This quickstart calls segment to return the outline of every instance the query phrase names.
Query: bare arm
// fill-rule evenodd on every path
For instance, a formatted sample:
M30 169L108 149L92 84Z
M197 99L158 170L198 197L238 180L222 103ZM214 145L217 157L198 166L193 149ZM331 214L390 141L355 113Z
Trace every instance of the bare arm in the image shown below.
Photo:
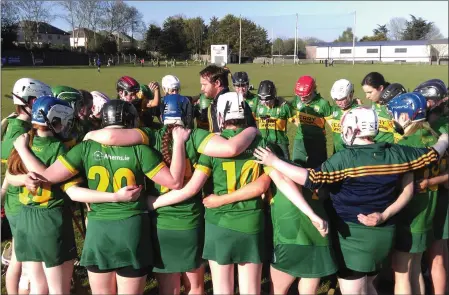
M10 174L8 170L5 175L5 180L7 183L7 185L12 185L18 187L23 186L25 185L25 181L27 177L27 174L23 174L15 175ZM3 185L2 187L2 192L3 190Z
M161 97L159 84L156 82L150 82L148 86L153 93L153 99L148 102L147 107L150 108L159 106L161 101Z
M1 201L2 205L4 202L4 198L6 194L8 186L8 182L6 178L4 178L1 190Z
M37 158L34 155L30 150L28 146L29 142L29 135L30 134L26 133L21 135L16 139L14 143L14 147L18 153L28 171L32 171L41 174L44 172L47 167Z
M156 198L149 198L148 203L149 208L153 210L162 207L167 206L181 202L195 195L199 192L206 182L209 176L202 171L198 169L196 169L193 174L192 177L185 187L179 190L173 190L167 193Z
M130 146L138 144L146 144L146 136L143 135L143 132L138 129L116 129L106 128L104 129L96 130L88 132L85 136L83 140L90 140L95 141L99 143L107 145L126 146Z
M125 187L114 193L102 192L85 188L80 187L75 184L66 190L67 195L74 201L80 202L91 203L119 202L124 202L135 201L140 195L142 187L137 185Z
M358 221L367 226L375 226L380 224L386 221L390 218L395 215L406 206L413 196L413 172L407 172L402 178L401 182L402 186L402 191L401 193L394 203L393 203L388 207L381 213L377 212L368 215L358 214Z
M219 196L212 194L203 199L203 204L208 208L214 208L218 207L232 203L248 200L260 196L267 191L271 182L270 178L267 174L263 174L254 181L237 190L229 194L221 195Z
M211 138L202 152L204 154L211 157L222 157L224 158L237 156L238 155L247 149L254 139L257 133L257 128L253 127L248 127L239 134L229 139L226 139L220 136L216 135Z

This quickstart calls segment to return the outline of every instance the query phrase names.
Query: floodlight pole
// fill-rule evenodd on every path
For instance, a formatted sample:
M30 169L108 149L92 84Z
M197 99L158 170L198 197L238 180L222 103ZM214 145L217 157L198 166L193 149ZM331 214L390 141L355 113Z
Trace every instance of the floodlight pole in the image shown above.
M242 39L242 29L241 14L240 17L240 36L239 40L240 38L239 43L239 64L241 64L241 55Z
M298 35L297 37L298 29L298 14L296 14L296 18L295 33L295 38L294 47L295 45L294 52L294 64L296 64L297 54L297 41Z
M356 11L354 11L354 19L353 36L353 51L352 49L353 53L353 65L355 65L355 42L356 34L355 36L356 30Z

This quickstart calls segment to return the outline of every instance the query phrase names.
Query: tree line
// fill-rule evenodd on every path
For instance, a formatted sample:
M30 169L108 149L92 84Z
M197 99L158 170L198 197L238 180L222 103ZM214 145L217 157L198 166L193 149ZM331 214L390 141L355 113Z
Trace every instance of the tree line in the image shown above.
M240 20L242 24L242 56L249 57L279 55L293 55L295 51L295 38L278 38L273 41L269 39L267 30L249 19L229 14L220 19L214 16L206 22L202 17L189 18L182 15L176 15L166 18L161 27L154 23L146 24L140 11L123 0L108 1L92 0L66 0L53 2L36 0L1 0L2 49L13 46L13 42L17 39L18 24L21 23L25 39L25 46L30 50L38 40L39 24L57 18L62 18L69 24L75 40L80 37L79 27L88 29L90 41L84 50L92 52L115 53L125 51L121 46L121 36L115 32L130 34L132 45L130 51L139 49L146 54L171 58L187 58L193 55L210 54L210 45L215 44L228 44L228 52L239 55L239 36ZM436 24L410 14L410 19L394 17L388 24L380 25L373 29L373 36L363 36L359 41L407 40L434 39L443 38ZM314 37L298 38L297 47L299 56L305 53L305 45L323 41ZM351 28L347 28L334 42L352 42L354 35ZM54 13L53 5L58 5L63 12L58 15ZM79 50L75 47L71 50Z

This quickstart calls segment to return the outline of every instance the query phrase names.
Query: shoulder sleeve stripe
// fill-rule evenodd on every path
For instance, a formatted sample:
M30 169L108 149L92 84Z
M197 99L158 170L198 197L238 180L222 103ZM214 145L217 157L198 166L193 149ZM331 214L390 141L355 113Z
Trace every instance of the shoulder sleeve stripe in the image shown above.
M67 182L60 186L63 191L65 192L71 187L75 185L81 184L83 181L84 180L80 177L77 178L72 180L68 182Z
M209 177L210 177L210 176L212 172L212 170L208 167L203 165L197 164L196 165L195 163L194 168L199 170L201 171Z
M204 154L203 153L205 148L213 136L217 135L213 133L211 133L205 137L198 148L198 153Z
M147 173L146 174L147 177L151 179L163 168L167 166L166 165L164 162L159 163L153 170L152 170Z
M314 183L331 183L338 182L346 178L353 178L374 175L384 175L399 174L422 168L439 159L435 151L430 151L430 152L413 161L400 164L365 166L354 168L350 168L342 170L330 172L316 171L312 169L309 169L309 180Z
M269 175L274 169L273 167L269 166L265 166L263 169L265 174Z
M64 165L67 170L69 170L72 175L75 175L79 173L79 171L68 162L64 157L64 156L61 155L57 157L57 161L58 160Z
M149 145L149 141L150 141L148 136L140 129L139 128L136 128L132 130L136 130L141 135L142 139L142 144L147 145Z
M1 159L1 163L4 164L8 163L7 162L7 160L5 159Z

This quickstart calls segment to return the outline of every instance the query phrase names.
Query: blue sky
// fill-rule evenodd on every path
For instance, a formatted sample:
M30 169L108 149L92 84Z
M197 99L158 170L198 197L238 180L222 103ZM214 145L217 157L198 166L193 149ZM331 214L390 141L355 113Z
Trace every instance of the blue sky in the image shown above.
M315 36L326 41L333 41L345 28L354 24L353 11L357 14L356 36L360 38L366 35L372 35L372 30L379 24L387 24L392 17L404 17L408 19L410 14L421 17L436 24L444 36L448 37L448 1L388 1L383 2L375 1L253 1L127 1L128 4L137 7L143 14L145 23L155 23L162 26L164 19L171 15L182 14L188 17L194 17L201 16L208 23L212 16L222 17L229 13L242 16L253 20L257 23L266 28L270 37L273 33L275 37L294 37L296 14L299 13L298 31L299 37ZM58 18L52 24L62 29L70 30L70 26L65 20Z

